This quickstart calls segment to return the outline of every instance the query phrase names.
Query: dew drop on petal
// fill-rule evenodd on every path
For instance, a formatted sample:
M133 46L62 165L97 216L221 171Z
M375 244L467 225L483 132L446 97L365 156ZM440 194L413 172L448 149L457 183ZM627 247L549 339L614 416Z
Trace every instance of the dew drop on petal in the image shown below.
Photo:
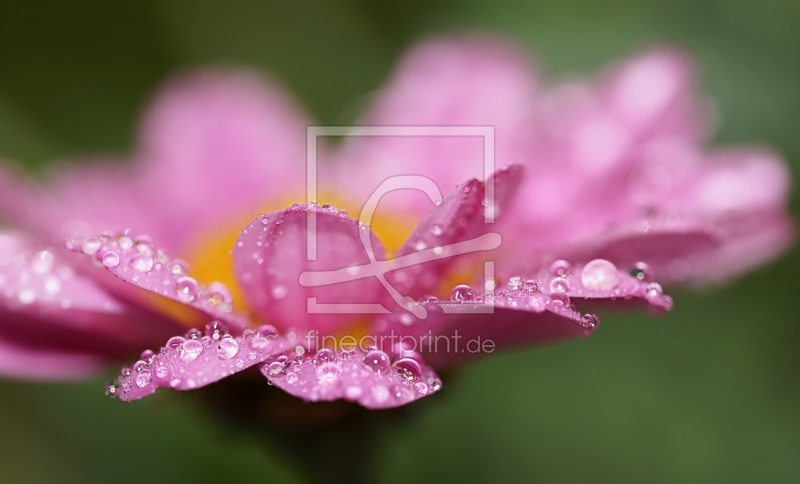
M284 365L281 363L276 361L269 364L266 369L266 373L268 377L273 379L283 377L285 372Z
M364 365L365 365L373 371L380 375L388 372L391 367L390 357L382 351L378 350L374 350L366 354L363 360Z
M463 285L458 285L453 288L450 295L450 300L460 302L465 302L470 301L474 298L475 294L474 290L468 286L461 284Z
M571 286L568 280L564 277L558 277L551 280L549 287L551 293L565 293L570 290Z
M113 251L109 251L103 255L102 259L102 263L105 267L109 268L113 268L118 266L120 262L120 258L118 254Z
M581 277L581 281L585 288L592 291L606 291L611 290L617 287L619 283L619 274L615 265L609 261L602 259L595 259L584 266L583 272Z
M226 337L219 342L217 346L217 354L220 358L225 359L230 359L236 356L239 350L239 344L234 338L230 337Z
M204 349L202 343L196 340L188 340L183 343L180 353L180 359L186 363L189 363L193 361L198 358Z
M555 292L550 295L551 302L557 306L565 307L570 304L570 300L566 293L560 292Z
M397 369L401 376L410 381L412 381L420 378L422 374L422 369L419 362L411 358L401 358L394 363L395 368Z
M85 240L82 244L81 249L83 253L89 255L93 255L99 250L101 246L101 241L95 238L90 238Z
M645 282L652 282L652 271L649 265L643 262L637 262L631 272L631 276L635 277L639 280Z
M190 302L194 300L198 294L199 288L198 284L196 280L190 277L180 277L176 282L176 289L179 297L185 301Z
M144 253L140 253L132 258L130 262L131 267L137 271L144 273L150 272L152 270L154 261L150 255Z
M329 348L321 348L317 353L315 357L315 361L317 365L322 365L331 362L335 360L335 355L334 351Z
M557 277L568 275L571 268L571 264L564 260L557 260L551 264L549 271L552 276Z

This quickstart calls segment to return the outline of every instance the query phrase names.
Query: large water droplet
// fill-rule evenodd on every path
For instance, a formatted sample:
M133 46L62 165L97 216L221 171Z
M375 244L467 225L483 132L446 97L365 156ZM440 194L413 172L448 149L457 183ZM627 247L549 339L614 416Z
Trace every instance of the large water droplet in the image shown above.
M84 254L90 255L94 255L101 247L101 243L99 239L94 238L90 238L85 240L82 244L81 249Z
M316 353L315 360L317 365L322 365L331 362L335 360L335 355L334 351L329 348L322 348Z
M379 350L374 350L366 354L362 362L369 368L379 374L384 374L388 372L391 367L391 362L389 356L385 353Z
M189 363L193 361L198 358L203 351L203 344L196 340L188 340L183 343L180 353L180 359L186 363Z
M403 377L410 381L418 379L422 374L422 369L419 362L411 358L401 358L394 363L394 366Z
M609 261L602 259L595 259L584 266L583 272L581 277L581 281L586 289L593 291L608 291L617 287L619 283L619 274L615 265Z
M130 262L131 267L137 271L145 273L149 272L153 267L153 258L149 255L144 253L140 253L132 258Z
M238 353L239 347L238 342L234 338L230 337L224 337L219 343L217 347L217 353L220 358L225 359L229 359L234 357Z
M466 285L461 284L454 287L451 292L450 299L453 301L461 302L465 302L473 300L475 293L473 289Z
M285 375L285 369L283 364L276 361L271 363L267 366L266 371L268 377L273 379L280 378Z
M109 251L104 254L102 258L102 263L105 267L109 268L113 268L118 266L120 262L120 258L118 254L113 251Z

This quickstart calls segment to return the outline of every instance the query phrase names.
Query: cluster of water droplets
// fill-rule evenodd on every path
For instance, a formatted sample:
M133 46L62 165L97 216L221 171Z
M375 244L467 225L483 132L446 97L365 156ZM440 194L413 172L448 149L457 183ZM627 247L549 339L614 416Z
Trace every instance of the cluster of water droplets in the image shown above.
M121 278L139 287L197 308L225 321L229 324L244 324L243 320L233 314L233 298L230 289L222 283L214 282L204 286L188 274L189 268L185 261L168 257L163 251L154 248L151 238L144 235L132 238L127 231L121 234L104 233L97 237L86 237L71 238L66 244L67 249L90 256L100 265Z
M205 331L191 329L182 336L175 336L156 352L148 350L142 353L140 360L129 367L123 367L118 378L106 386L106 394L127 401L135 400L153 393L160 387L168 387L180 390L189 390L209 384L265 361L269 357L286 350L290 345L286 338L279 337L276 329L270 325L264 325L255 330L246 330L238 336L231 334L226 324L221 321L215 321L206 325Z
M262 373L275 385L291 394L309 401L323 401L341 399L355 401L368 408L387 408L402 405L434 393L441 388L441 380L426 366L418 353L397 348L389 352L382 351L375 346L364 350L359 348L336 350L324 347L311 356L297 351L292 356L283 355L272 358L262 366Z

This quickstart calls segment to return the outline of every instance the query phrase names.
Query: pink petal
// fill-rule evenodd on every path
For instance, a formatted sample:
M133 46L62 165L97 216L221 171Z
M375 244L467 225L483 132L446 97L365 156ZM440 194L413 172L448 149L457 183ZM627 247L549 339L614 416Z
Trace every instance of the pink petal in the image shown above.
M365 226L336 209L316 206L295 205L288 209L264 215L253 221L242 233L233 251L236 274L250 307L264 319L283 329L296 328L300 333L316 328L327 334L344 329L363 316L329 310L313 311L310 305L321 304L350 303L379 304L388 298L378 279L369 275L372 268L383 264L384 253L380 243ZM308 222L311 215L316 222L316 260L308 260ZM343 282L323 281L319 277L337 277L330 271L339 271ZM370 265L370 256L364 244L365 239L371 243L372 257L378 260ZM305 283L300 276L307 272Z
M404 405L434 393L441 388L441 381L431 368L415 360L404 369L404 362L396 360L392 366L390 355L378 350L367 351L357 348L350 351L344 350L337 352L325 348L314 356L297 355L281 360L271 358L261 367L261 371L273 385L296 397L313 402L343 399L356 402L367 408L374 409L390 408Z
M461 285L454 288L450 301L439 301L432 297L421 301L428 313L427 319L419 321L404 317L399 313L388 319L382 334L397 335L408 350L421 352L437 369L502 348L546 342L579 336L587 337L600 322L594 314L581 314L580 309L587 306L600 307L647 306L657 313L671 309L672 299L664 294L659 284L652 282L651 274L644 271L636 277L620 272L608 261L594 261L586 266L573 266L560 260L553 268L553 272L543 272L531 278L511 277L502 290L485 292Z
M0 337L13 344L33 349L103 355L107 357L121 355L157 340L173 328L157 317L129 305L112 296L92 279L75 271L66 261L66 255L59 249L39 247L12 233L0 233Z
M523 177L522 166L512 165L495 172L486 184L474 179L460 185L429 212L397 252L397 257L414 258L421 262L393 272L392 277L401 293L419 297L429 292L440 283L449 268L453 267L459 258L451 256L460 252L456 249L469 241L469 249L473 252L495 249L501 244L501 237L496 233L491 233L496 227L493 223L495 219L503 215L512 201ZM492 186L492 197L494 201L484 207L487 197L487 186ZM491 222L487 224L487 214ZM483 242L476 241L479 236ZM439 256L434 259L430 256Z
M263 362L270 356L284 352L292 345L286 338L277 337L274 328L264 326L257 332L248 330L233 337L222 323L213 323L206 327L205 335L197 330L190 330L183 336L172 337L158 352L144 351L140 360L123 369L118 378L107 386L106 393L123 401L133 401L155 393L159 387L166 387L178 390L190 390L203 387Z
M148 236L134 236L127 233L114 235L108 233L95 237L68 241L67 246L75 251L92 257L99 267L103 268L132 286L124 285L123 289L116 289L123 296L134 299L141 295L141 291L129 291L133 286L178 302L194 310L194 319L198 326L212 320L218 320L233 328L242 328L248 324L248 320L244 315L233 313L233 301L230 289L221 283L214 282L204 285L190 276L186 262L178 259L172 259L155 245Z
M106 358L97 355L75 352L48 350L37 348L31 348L6 341L0 338L0 376L18 378L29 380L60 381L79 380L89 378L102 371L108 362Z
M528 56L515 45L494 38L478 36L437 39L423 43L407 54L360 124L367 126L452 127L491 127L497 164L526 164L530 153L528 149L536 137L532 123L538 91L536 75ZM484 148L490 141L474 134L470 136L447 135L423 136L373 136L348 138L339 163L341 176L337 184L348 188L348 194L366 200L373 188L392 176L405 174L422 175L430 178L444 191L471 178L484 179L486 158ZM426 213L427 205L425 201L403 192L388 195L384 205Z
M142 123L140 142L143 174L142 187L150 198L155 212L186 215L169 217L171 235L180 241L192 236L196 228L203 229L255 211L263 203L297 195L305 187L306 127L310 123L287 94L274 83L248 72L228 72L202 71L174 79L164 88L146 114Z

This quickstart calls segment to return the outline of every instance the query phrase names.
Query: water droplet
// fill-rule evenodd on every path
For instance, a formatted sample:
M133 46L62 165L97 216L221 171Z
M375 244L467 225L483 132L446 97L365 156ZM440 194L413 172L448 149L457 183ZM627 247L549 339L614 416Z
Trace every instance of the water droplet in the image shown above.
M180 359L186 363L189 363L193 361L198 358L204 349L202 345L199 341L195 340L188 340L183 343L180 353Z
M641 281L646 282L652 282L652 271L649 265L643 262L639 262L634 265L634 267L629 274L634 277Z
M514 276L516 277L511 277L509 280L508 286L509 290L516 291L520 290L522 287L522 278L518 276Z
M379 350L374 350L366 354L363 360L363 362L366 366L380 375L388 372L391 367L390 357L385 353Z
M277 361L271 363L267 366L266 371L268 377L273 379L280 378L285 375L285 369L283 364Z
M223 336L228 334L227 328L225 324L219 321L214 321L206 325L205 330L205 335L210 337L214 340L220 340Z
M423 396L427 395L429 391L429 389L428 385L424 382L418 382L415 384L415 388L417 392L417 393Z
M474 298L475 294L474 290L468 286L461 284L463 285L458 285L453 288L450 295L450 299L453 301L462 302L466 302L470 301Z
M584 326L591 328L595 327L599 322L599 318L596 315L592 314L587 314L583 316L583 322Z
M177 349L186 341L184 337L176 336L171 338L167 341L166 347L172 349Z
M571 268L571 264L565 260L557 260L551 264L549 271L552 276L557 277L568 275Z
M335 355L334 351L329 348L321 348L317 353L315 357L316 364L320 365L331 362L335 360Z
M271 340L257 333L250 341L251 348L258 351L262 351L267 349L271 345Z
M261 326L257 329L257 333L266 338L271 339L275 338L279 332L274 326L266 324Z
M133 246L133 241L130 237L124 236L118 240L119 247L125 251L126 251L130 250Z
M105 267L109 268L113 268L118 266L120 262L120 258L118 254L113 251L109 251L104 254L102 258L102 263Z
M394 363L395 367L402 376L409 381L415 380L421 377L422 373L422 369L419 363L415 360L411 358L401 358Z
M101 247L101 243L99 239L94 238L90 238L85 240L82 244L81 249L84 254L90 255L94 255Z
M130 262L131 267L132 267L137 271L146 273L151 271L153 266L153 261L152 257L146 254L140 253L132 258Z
M217 353L220 358L225 359L230 359L234 357L238 353L239 347L238 342L234 338L228 337L222 339L219 343L217 347Z
M442 228L438 225L433 225L432 230L433 234L437 236L441 235L442 233Z
M522 291L528 293L530 293L538 291L538 284L536 281L532 280L527 280L523 283L522 287Z
M119 391L119 388L116 382L109 382L105 387L105 395L113 398L117 398L116 397Z
M190 277L180 277L176 282L176 289L179 297L185 301L190 302L194 300L198 294L199 288L198 284L196 280Z
M654 299L659 297L663 294L663 290L660 284L656 283L651 283L647 285L646 292L646 297L649 299Z
M569 291L571 287L570 283L566 278L562 277L558 277L551 280L549 287L551 293L565 293Z
M595 259L584 266L583 272L581 277L581 281L588 290L595 291L608 291L617 287L619 283L619 276L618 271L615 265L609 261L602 259Z
M570 304L570 300L566 293L562 292L555 292L550 295L551 302L557 306L565 307Z
M287 372L285 377L285 381L290 384L293 384L297 382L299 378L297 374L295 372L289 371L291 372Z
M173 275L178 276L185 275L188 271L188 264L180 259L176 259L171 261L171 267L170 269Z
M142 388L149 384L151 380L151 376L149 372L143 372L135 377L135 383L137 387Z

